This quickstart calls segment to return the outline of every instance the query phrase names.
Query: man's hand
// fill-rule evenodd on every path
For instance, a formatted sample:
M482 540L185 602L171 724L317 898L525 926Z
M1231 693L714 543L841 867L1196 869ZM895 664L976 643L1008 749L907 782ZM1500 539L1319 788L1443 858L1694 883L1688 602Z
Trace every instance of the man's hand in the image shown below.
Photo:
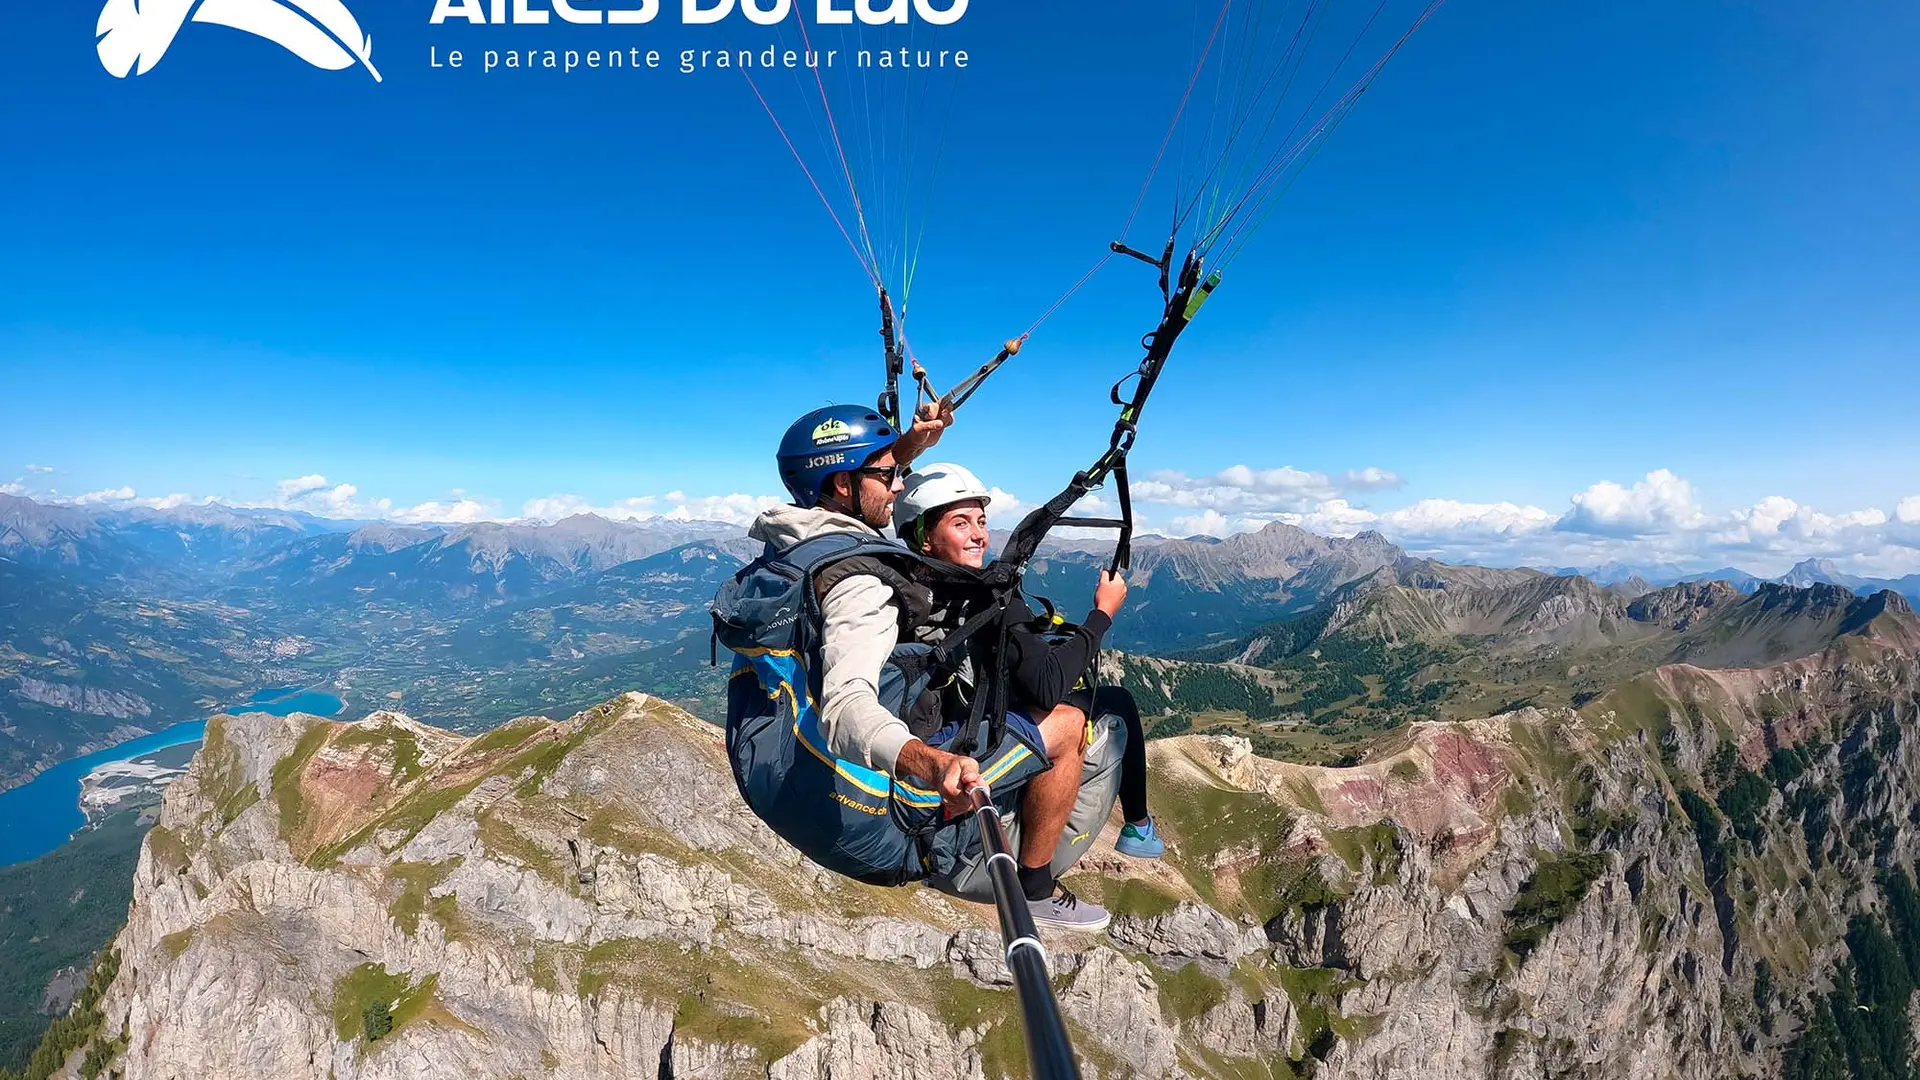
M1095 594L1094 606L1111 619L1116 617L1128 593L1128 587L1123 577L1109 570L1102 570Z
M896 760L896 770L901 774L912 777L934 788L941 796L949 817L959 816L973 809L969 791L982 782L981 767L973 758L938 750L917 739L903 746Z
M948 817L958 817L972 810L971 790L982 783L981 767L976 760L970 757L943 753L945 760L936 786L943 799Z
M946 396L936 401L923 404L914 418L912 425L893 446L894 458L897 463L907 464L933 446L954 421L954 407Z

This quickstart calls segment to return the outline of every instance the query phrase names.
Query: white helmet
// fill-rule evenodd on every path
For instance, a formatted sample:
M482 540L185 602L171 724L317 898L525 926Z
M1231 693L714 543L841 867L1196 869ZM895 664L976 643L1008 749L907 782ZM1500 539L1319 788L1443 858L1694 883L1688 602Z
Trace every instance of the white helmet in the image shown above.
M900 535L905 539L926 515L960 502L977 500L984 506L990 502L990 494L972 472L960 465L951 463L937 463L914 469L904 483L904 491L895 499L894 516Z

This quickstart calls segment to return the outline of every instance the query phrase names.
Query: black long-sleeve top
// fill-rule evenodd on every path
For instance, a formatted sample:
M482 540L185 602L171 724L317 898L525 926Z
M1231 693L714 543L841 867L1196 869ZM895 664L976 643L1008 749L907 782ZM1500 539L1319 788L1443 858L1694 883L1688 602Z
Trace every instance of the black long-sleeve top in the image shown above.
M1007 665L1012 703L1029 711L1037 720L1067 700L1091 668L1098 654L1103 636L1111 628L1111 619L1103 612L1094 608L1078 626L1067 625L1054 630L1042 623L1023 600L1015 596L1007 611L1008 627L1008 648ZM1056 636L1064 635L1064 640L1048 640L1049 630Z

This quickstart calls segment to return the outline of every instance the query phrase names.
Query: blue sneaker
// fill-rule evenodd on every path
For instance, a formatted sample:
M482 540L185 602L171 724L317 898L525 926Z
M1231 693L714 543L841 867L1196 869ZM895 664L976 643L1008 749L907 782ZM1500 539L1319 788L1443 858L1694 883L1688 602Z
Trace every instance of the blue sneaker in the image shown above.
M1165 845L1150 817L1144 827L1128 823L1123 826L1116 844L1116 849L1120 854L1143 859L1155 859L1164 855Z

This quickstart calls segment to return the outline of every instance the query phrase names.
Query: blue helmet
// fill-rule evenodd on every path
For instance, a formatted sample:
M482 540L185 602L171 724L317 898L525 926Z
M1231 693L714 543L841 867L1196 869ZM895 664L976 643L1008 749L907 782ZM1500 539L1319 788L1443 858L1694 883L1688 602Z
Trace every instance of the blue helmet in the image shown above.
M777 456L782 480L797 506L812 508L819 503L824 482L830 474L856 469L897 441L900 433L872 408L856 405L834 405L812 411L792 423L782 440Z

